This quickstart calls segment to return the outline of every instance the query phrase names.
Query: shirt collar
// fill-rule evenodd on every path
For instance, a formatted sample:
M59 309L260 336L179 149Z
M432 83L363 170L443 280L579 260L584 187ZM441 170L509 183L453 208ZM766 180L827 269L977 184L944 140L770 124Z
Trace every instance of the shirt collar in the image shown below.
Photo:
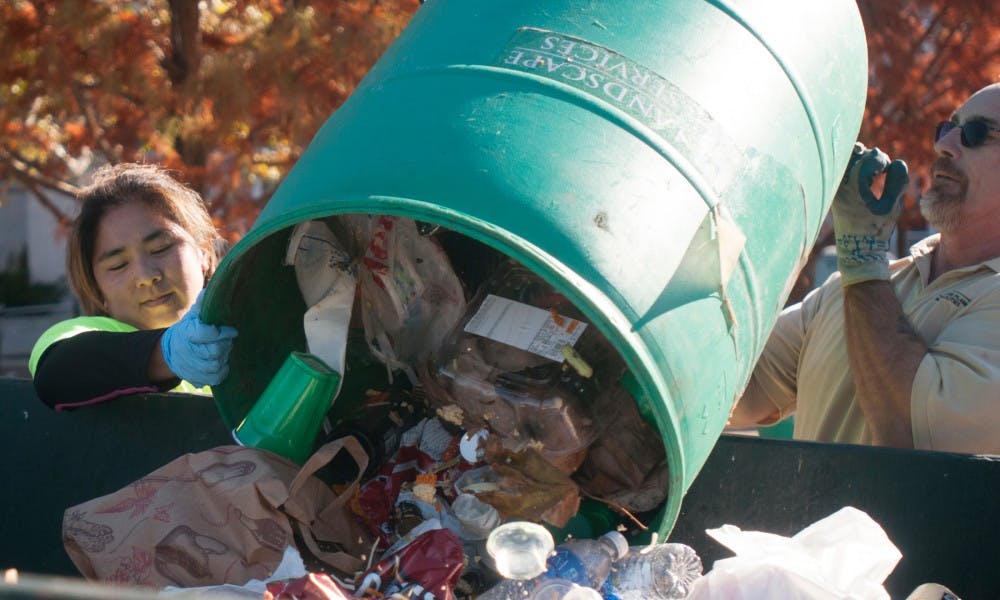
M923 239L911 246L910 250L910 254L923 280L928 281L931 269L931 261L933 252L936 250L940 243L940 233L936 233ZM974 271L982 267L986 267L996 272L1000 272L1000 256L986 260L977 264L953 270L956 271Z

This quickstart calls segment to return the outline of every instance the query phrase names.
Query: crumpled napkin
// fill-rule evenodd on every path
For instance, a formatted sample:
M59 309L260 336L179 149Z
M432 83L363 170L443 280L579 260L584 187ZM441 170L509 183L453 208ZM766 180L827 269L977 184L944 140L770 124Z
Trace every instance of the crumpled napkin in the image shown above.
M902 556L881 527L864 512L853 507L846 507L807 527L791 538L758 531L744 531L728 523L717 529L705 530L709 535L735 552L736 556L714 562L712 570L694 583L687 599L692 600L777 598L811 600L886 600L890 597L882 585Z

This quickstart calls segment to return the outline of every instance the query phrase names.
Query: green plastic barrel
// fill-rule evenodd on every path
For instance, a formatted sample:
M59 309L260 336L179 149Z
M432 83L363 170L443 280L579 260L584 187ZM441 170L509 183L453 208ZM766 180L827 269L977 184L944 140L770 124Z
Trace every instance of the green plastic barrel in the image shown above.
M210 322L235 324L240 333L233 350L230 377L214 389L221 415L232 428L240 422L289 352L304 349L303 302L290 267L281 266L290 228L303 220L344 213L392 214L434 223L468 236L522 262L567 295L620 352L637 381L637 403L662 434L672 485L655 527L665 538L678 516L681 500L723 430L732 403L739 396L826 213L859 130L866 95L867 61L865 36L855 0L506 0L429 0L346 102L323 126L246 235L226 257L205 293L203 315Z

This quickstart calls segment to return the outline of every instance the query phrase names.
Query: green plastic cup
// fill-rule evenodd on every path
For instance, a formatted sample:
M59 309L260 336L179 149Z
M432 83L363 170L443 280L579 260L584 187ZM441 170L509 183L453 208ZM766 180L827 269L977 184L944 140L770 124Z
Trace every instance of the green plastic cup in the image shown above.
M342 376L313 354L294 351L289 355L245 418L233 433L239 443L275 452L300 464L304 463L311 453L324 416L330 408Z

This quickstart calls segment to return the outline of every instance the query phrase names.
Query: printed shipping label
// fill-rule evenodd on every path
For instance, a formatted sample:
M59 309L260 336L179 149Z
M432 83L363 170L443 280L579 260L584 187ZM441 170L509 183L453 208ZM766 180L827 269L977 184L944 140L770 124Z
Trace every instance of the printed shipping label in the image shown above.
M467 332L522 349L561 363L564 359L561 350L565 345L573 346L586 328L586 323L526 304L490 294L483 302L480 308L463 329Z

